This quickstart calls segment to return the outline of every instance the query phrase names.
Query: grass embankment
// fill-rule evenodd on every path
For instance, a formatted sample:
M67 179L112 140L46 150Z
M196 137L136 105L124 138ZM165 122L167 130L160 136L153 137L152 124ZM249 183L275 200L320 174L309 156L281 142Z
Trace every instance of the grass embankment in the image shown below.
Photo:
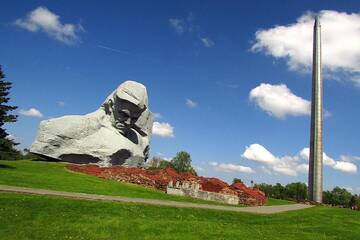
M94 201L76 200L57 197L37 196L8 193L0 193L0 239L4 240L11 239L98 239L225 239L279 239L283 240L290 239L358 239L360 235L360 213L346 209L318 207L298 211L269 215L260 215L244 213L237 213L195 209L182 209L178 208Z
M10 161L0 160L0 185L5 185L37 188L61 191L77 192L128 197L154 199L159 199L177 201L222 205L226 205L215 202L196 199L188 197L183 197L168 195L158 190L133 184L102 179L81 173L71 172L65 168L66 163L58 162L51 162L24 160L18 161ZM278 205L295 203L293 202L283 200L269 199L267 205Z
M88 193L95 194L119 196L138 198L157 199L177 201L188 202L212 204L218 205L220 203L185 197L168 195L161 191L152 188L144 187L139 185L103 179L85 174L70 171L65 168L66 163L58 162L51 162L24 160L18 161L10 161L0 160L0 185L5 185L45 189L62 191Z

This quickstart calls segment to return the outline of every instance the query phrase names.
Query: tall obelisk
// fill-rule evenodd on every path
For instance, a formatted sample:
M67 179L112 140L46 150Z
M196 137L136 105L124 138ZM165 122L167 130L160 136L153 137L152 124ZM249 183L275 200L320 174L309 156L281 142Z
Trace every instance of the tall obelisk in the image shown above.
M323 95L321 63L321 27L320 22L317 16L314 24L313 43L313 59L312 82L312 91L311 114L310 155L309 162L308 196L308 200L320 203L322 202L323 178L323 138L322 134L323 130Z

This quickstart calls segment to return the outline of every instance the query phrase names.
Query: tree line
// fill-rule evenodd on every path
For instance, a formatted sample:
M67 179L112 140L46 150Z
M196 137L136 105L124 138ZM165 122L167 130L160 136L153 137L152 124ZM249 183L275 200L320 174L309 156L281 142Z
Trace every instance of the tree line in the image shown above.
M154 156L147 164L148 169L162 169L170 167L180 173L190 173L196 176L197 176L197 172L191 164L192 162L190 154L185 151L181 151L176 154L176 156L169 161L166 160L158 156Z
M294 183L290 183L284 186L279 183L277 183L274 185L263 183L259 184L255 184L254 187L259 189L265 193L267 197L278 199L291 200L299 202L307 201L308 193L308 188L306 184L301 182L296 182ZM329 191L323 191L323 203L334 206L347 207L356 209L360 210L360 196L354 193L354 195L344 188L336 187Z

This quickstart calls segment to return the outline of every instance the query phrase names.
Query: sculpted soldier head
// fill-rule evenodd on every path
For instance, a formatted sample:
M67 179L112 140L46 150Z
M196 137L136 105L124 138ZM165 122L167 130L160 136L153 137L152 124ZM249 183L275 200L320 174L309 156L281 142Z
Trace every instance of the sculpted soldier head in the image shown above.
M120 133L124 135L128 135L129 131L135 130L142 135L148 135L148 131L147 126L143 126L143 121L140 120L148 115L148 99L146 89L142 84L136 82L130 81L126 81L119 86L106 100L103 105L103 107L107 115L110 115L111 120L112 124Z

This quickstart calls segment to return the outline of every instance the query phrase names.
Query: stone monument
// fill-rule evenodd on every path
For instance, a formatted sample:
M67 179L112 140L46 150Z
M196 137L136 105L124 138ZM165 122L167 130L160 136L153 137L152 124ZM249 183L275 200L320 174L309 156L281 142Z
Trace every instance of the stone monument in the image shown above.
M29 151L46 158L55 159L73 163L86 164L90 163L102 166L121 165L134 167L140 166L147 160L149 153L149 146L151 135L153 120L153 116L149 109L147 92L145 86L134 81L125 81L114 91L109 95L99 109L94 112L84 115L74 115L61 117L42 121L40 124L37 136Z
M315 21L314 27L313 46L313 61L312 84L311 118L310 147L309 168L308 191L308 200L320 203L322 202L323 184L323 141L322 137L323 131L323 94L321 64L321 27L320 22L318 16Z

